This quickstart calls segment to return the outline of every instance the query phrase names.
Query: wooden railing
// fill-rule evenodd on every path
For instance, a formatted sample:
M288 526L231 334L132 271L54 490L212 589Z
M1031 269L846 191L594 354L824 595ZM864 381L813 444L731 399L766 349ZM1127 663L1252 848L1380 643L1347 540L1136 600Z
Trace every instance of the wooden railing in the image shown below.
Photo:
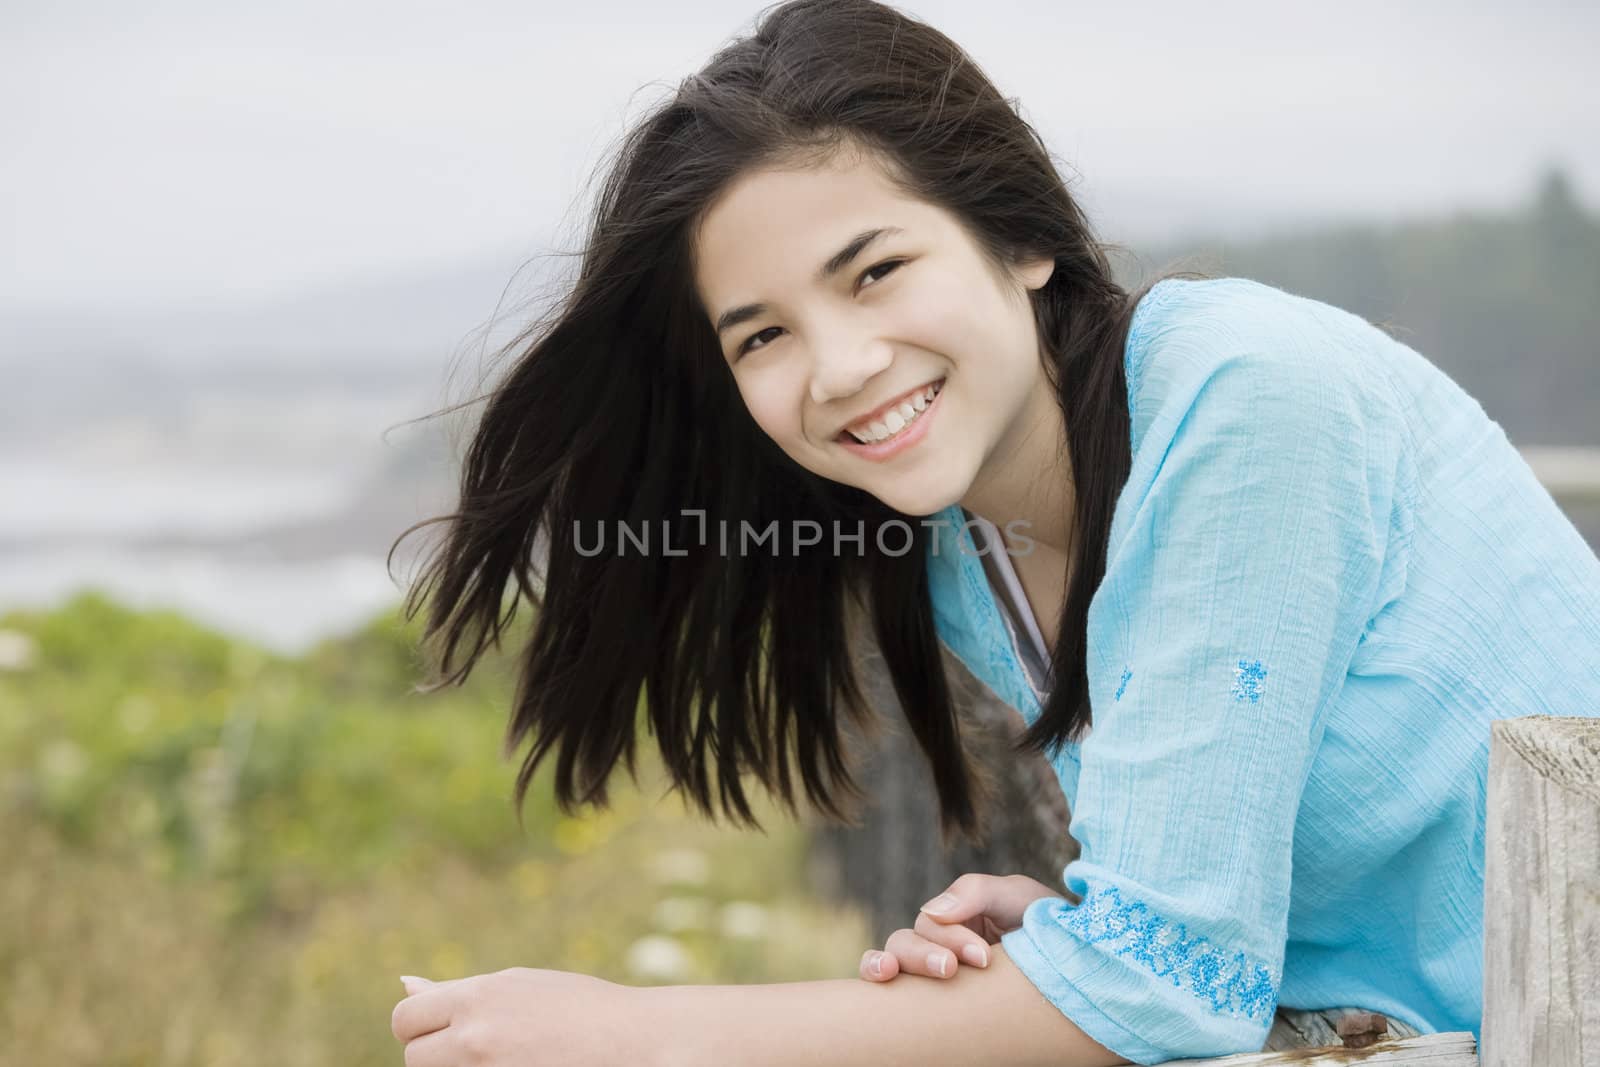
M1600 718L1525 717L1491 724L1485 863L1485 966L1482 1064L1488 1067L1593 1067L1600 1064ZM926 900L930 887L946 885L961 872L979 870L1024 872L1047 884L1078 852L1054 773L1044 760L1011 751L1017 716L970 676L947 651L942 653L962 718L963 739L984 765L1007 768L998 777L997 824L982 849L962 844L946 853L926 817L937 805L869 630L857 625L852 646L868 652L861 671L869 702L890 728L874 743L864 743L871 756L859 780L878 783L863 831L822 824L814 835L813 876L821 890L865 906L879 944ZM1468 1032L1415 1036L1341 1027L1342 1013L1280 1010L1281 1021L1292 1020L1300 1048L1269 1042L1269 1051L1198 1061L1223 1067L1262 1067L1273 1064L1407 1064L1454 1067L1479 1064L1479 1050ZM1600 499L1600 449L1588 458L1530 456L1530 464L1560 500Z
M1572 1067L1600 1063L1600 719L1535 716L1494 722L1489 767L1486 845L1483 1063L1488 1067Z
M1163 1067L1261 1067L1292 1064L1298 1067L1329 1067L1356 1063L1366 1065L1410 1065L1414 1067L1477 1067L1480 1062L1471 1033L1449 1033L1387 1040L1365 1047L1304 1048L1281 1052L1245 1054L1216 1059L1169 1061ZM1529 1067L1536 1067L1530 1060Z
M1485 859L1485 959L1482 1067L1592 1067L1600 1062L1600 719L1530 716L1491 723ZM1166 1067L1369 1064L1475 1067L1481 1062L1471 1033L1453 1033L1371 1040L1357 1031L1347 1031L1340 1046L1230 1056L1218 1059L1170 1061Z
M1563 503L1600 502L1600 448L1527 446L1520 449L1521 454L1539 480L1554 498Z

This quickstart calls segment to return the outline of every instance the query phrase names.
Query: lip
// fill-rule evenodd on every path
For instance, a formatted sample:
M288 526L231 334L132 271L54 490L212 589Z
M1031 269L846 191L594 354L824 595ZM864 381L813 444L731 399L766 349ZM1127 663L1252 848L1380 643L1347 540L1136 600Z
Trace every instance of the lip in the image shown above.
M840 431L840 435L848 435L848 427L854 425L882 419L888 412L930 386L944 380L943 376L922 383L910 389L863 416L858 416L842 426Z
M874 461L886 460L914 446L927 434L929 424L948 387L948 379L936 379L908 392L905 396L914 395L920 390L939 381L945 381L945 385L907 430L901 434L879 443L865 444L858 441L846 430L842 430L837 440L842 446L862 458ZM904 397L884 407L883 412L902 401Z

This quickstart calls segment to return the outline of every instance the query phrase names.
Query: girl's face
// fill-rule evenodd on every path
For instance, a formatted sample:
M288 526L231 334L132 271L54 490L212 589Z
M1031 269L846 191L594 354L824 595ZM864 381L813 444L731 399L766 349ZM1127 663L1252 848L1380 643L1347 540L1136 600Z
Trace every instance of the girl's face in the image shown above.
M1040 402L1055 406L1041 363L1035 321L1024 290L1046 283L1055 264L1048 258L1018 264L1015 279L1000 278L951 213L897 192L877 167L858 154L817 169L763 169L742 176L713 204L695 235L696 290L754 422L797 463L820 476L864 490L903 514L929 515L969 495L994 460L1011 456L1020 428L1038 419Z

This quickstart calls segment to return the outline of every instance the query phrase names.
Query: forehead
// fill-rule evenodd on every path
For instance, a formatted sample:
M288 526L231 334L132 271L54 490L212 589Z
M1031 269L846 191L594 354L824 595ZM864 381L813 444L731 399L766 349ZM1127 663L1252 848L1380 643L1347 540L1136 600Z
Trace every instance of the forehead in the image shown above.
M755 170L736 179L709 209L694 234L694 257L697 288L709 312L736 301L776 298L778 287L810 284L818 267L848 239L867 229L896 225L909 233L926 234L938 225L938 209L898 191L877 166L857 157L808 168L773 167Z

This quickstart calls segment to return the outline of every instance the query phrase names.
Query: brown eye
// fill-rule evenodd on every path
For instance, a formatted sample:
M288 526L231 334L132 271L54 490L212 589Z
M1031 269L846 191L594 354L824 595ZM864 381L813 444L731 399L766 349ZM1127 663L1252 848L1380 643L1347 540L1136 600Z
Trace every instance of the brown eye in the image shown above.
M752 350L753 341L754 342L765 334L781 328L775 327L770 327L754 334L744 342L740 346L737 351L738 356Z
M893 270L906 262L902 259L895 259L883 262L867 269L861 276L861 280L865 280L872 276L877 275L872 279L875 281L893 272ZM876 274L882 270L883 274Z
M875 282L885 277L907 261L903 259L893 259L874 265L863 272L858 279L858 288L862 281L870 279ZM765 347L765 343L755 344L763 335L782 328L770 327L748 337L735 351L735 360L749 352Z

